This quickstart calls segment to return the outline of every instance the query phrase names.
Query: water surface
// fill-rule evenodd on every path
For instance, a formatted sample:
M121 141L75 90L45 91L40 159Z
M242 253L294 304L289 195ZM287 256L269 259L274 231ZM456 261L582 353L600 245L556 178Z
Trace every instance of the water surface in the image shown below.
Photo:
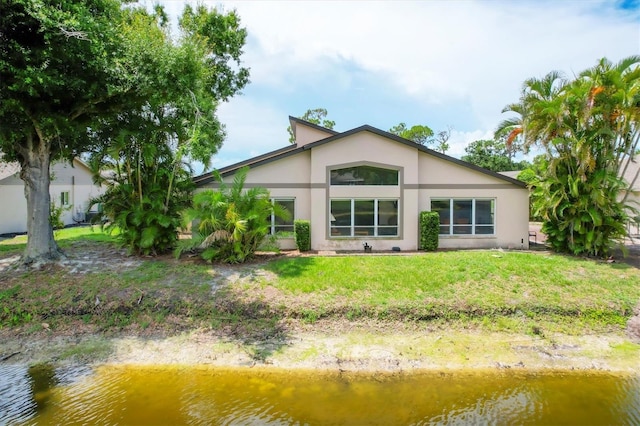
M265 370L256 368L226 369L209 367L141 366L105 366L92 370L85 367L54 368L47 365L29 368L22 366L0 366L0 424L51 425L55 424L186 425L216 424L225 425L281 425L300 424L319 425L342 424L362 425L491 424L640 424L640 378L636 376L590 372L562 373L524 373L513 370L474 372L428 372L404 374L325 373L314 371Z

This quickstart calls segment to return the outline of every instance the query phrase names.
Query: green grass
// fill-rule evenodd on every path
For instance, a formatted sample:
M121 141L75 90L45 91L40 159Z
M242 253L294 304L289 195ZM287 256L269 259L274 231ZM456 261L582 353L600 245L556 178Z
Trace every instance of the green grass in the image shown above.
M590 322L619 323L625 320L640 300L640 271L623 264L608 264L557 255L516 252L482 251L459 251L410 256L376 256L288 258L271 263L267 268L279 276L277 281L268 284L287 295L296 296L312 295L313 304L326 310L329 306L335 311L343 311L349 317L372 316L426 319L443 317L452 319L502 315L518 315L531 318L539 314L579 317ZM304 317L310 317L308 305Z
M220 266L186 259L176 260L169 256L158 258L130 258L139 262L139 266L120 271L106 268L97 272L71 274L65 268L53 267L38 270L13 272L0 282L0 327L17 327L37 331L37 325L46 322L52 330L85 326L101 331L118 330L179 330L196 327L211 327L232 334L259 338L284 334L282 323L292 319L311 324L327 319L350 322L363 319L379 321L426 322L438 326L445 324L494 330L510 330L540 336L551 330L574 334L589 330L622 329L640 299L640 270L618 263L611 264L553 254L489 251L452 251L400 256L284 257L265 264L237 266L236 275L247 278L221 287ZM81 243L79 250L111 246L113 238L96 228L71 228L59 231L58 241L73 250L74 244ZM2 247L19 250L22 243L19 238L0 242L0 258L12 255ZM251 276L251 271L259 266L272 274Z
M54 238L62 249L67 247L74 242L81 241L106 242L112 242L114 241L112 236L103 232L98 225L94 226L86 226L66 228L54 231ZM27 234L8 239L0 240L0 254L8 254L19 253L26 248Z

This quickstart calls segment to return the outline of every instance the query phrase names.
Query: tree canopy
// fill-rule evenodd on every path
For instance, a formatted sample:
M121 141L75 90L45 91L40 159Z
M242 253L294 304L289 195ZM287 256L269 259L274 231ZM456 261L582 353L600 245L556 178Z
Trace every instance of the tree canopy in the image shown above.
M405 123L402 122L397 125L392 127L389 132L401 137L412 141L421 145L429 144L433 139L434 133L432 129L425 125L415 125L409 128L407 126Z
M71 159L83 152L103 150L118 138L126 147L135 131L152 131L147 127L150 121L170 130L168 138L180 154L207 161L220 144L223 136L222 129L214 114L218 102L227 99L248 83L248 70L240 66L240 56L246 33L234 12L225 14L187 7L181 19L181 37L175 41L168 34L166 16L159 7L152 13L130 5L124 6L119 0L54 1L10 0L3 3L0 15L0 97L3 101L0 107L0 147L6 159L19 161L27 199L27 222L29 237L24 256L24 262L54 260L60 256L49 222L49 166L52 160L63 158ZM138 133L138 141L147 144L157 143L150 135L143 141Z
M507 148L505 143L501 141L491 140L477 140L469 144L465 149L466 154L461 157L462 160L495 172L514 170L522 170L530 165L527 161L514 162L508 154Z

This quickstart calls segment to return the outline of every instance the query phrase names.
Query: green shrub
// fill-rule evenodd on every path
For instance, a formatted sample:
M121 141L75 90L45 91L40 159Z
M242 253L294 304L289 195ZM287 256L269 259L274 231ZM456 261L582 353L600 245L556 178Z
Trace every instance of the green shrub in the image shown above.
M253 257L256 251L268 234L271 214L287 220L291 215L280 204L271 202L268 189L256 187L245 190L244 186L249 168L244 166L235 173L233 184L229 187L223 182L220 174L215 174L219 184L219 190L210 190L199 192L194 196L193 207L184 213L185 225L194 221L198 223L193 229L192 240L181 240L174 253L178 258L184 250L197 250L205 261L221 261L227 263L242 263Z
M70 210L72 206L60 206L56 205L56 203L52 201L50 204L50 222L53 229L59 229L64 228L64 223L62 220L62 214L65 212Z
M311 247L310 242L310 222L307 220L303 220L299 219L294 221L294 230L296 245L300 251L309 251Z
M438 249L439 227L439 216L438 212L424 211L421 212L419 217L420 237L420 242L419 249L430 251L434 251Z
M132 254L141 255L155 255L165 253L172 250L178 242L178 229L181 224L181 212L191 205L193 184L190 171L180 166L169 146L148 144L144 146L138 145L132 146L129 151L123 151L122 155L107 177L101 175L103 169L107 169L111 158L104 153L96 153L91 161L95 180L105 185L108 189L102 195L89 201L93 205L98 204L103 209L103 213L95 217L92 222L101 220L104 215L109 221L102 228L115 235L116 239ZM125 167L131 163L136 167Z

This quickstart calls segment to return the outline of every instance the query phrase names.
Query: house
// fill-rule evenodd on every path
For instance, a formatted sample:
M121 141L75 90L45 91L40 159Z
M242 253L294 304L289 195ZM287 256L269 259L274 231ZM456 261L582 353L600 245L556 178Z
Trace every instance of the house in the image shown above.
M362 250L365 242L375 250L418 250L419 230L418 218L421 211L437 211L440 216L440 230L439 247L444 248L528 248L528 190L525 183L487 170L434 151L385 131L366 125L343 132L336 132L290 116L296 144L222 168L218 171L225 182L231 182L236 171L244 166L250 166L245 187L260 186L269 189L272 197L291 211L293 218L289 223L272 218L272 232L292 230L293 219L309 219L311 226L311 249L316 250ZM193 178L199 190L219 187L213 174L209 173Z
M84 221L89 205L89 199L101 195L104 189L93 184L91 172L86 164L79 159L73 159L73 166L67 162L58 162L51 165L51 183L50 188L51 202L58 206L67 206L61 216L62 222L66 225ZM3 206L0 210L0 234L17 233L23 233L27 231L27 205L24 193L24 182L19 178L20 167L18 163L9 163L0 161L0 202Z

